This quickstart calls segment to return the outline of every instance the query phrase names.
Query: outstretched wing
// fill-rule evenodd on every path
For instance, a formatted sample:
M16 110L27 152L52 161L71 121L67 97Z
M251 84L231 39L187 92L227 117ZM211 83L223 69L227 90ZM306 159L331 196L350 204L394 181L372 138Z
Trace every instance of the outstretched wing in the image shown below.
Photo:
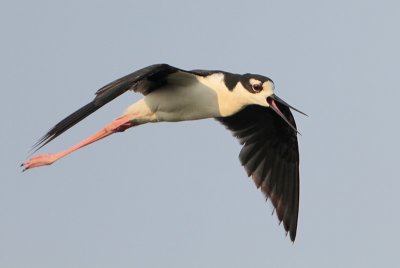
M276 210L279 221L283 223L285 230L290 233L291 241L295 240L297 227L299 203L299 157L297 137L296 133L275 113L271 109L255 105L251 105L236 114L229 117L221 118L215 118L232 131L234 136L238 138L243 147L239 156L241 162L247 172L248 176L252 176L257 187L265 194L266 198L271 200L273 205ZM295 126L295 121L288 107L278 104L279 108L289 121Z
M132 90L146 95L168 83L167 78L170 75L174 73L179 73L186 74L191 73L166 64L156 64L144 68L127 75L108 84L98 90L94 99L89 103L76 111L58 123L45 134L32 148L36 151L88 116L103 106L128 90Z

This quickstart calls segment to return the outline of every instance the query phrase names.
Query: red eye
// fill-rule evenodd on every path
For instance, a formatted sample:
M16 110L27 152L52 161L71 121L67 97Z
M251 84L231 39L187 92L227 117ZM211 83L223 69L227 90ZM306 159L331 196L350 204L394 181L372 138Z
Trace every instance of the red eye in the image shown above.
M256 84L252 85L252 87L255 92L259 92L262 91L263 88L261 84Z

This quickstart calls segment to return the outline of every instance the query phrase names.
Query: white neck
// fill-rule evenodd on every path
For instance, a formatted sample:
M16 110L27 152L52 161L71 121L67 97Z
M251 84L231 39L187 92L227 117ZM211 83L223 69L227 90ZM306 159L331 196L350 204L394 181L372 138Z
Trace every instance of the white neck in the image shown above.
M176 121L193 120L208 118L229 116L237 112L247 105L258 103L254 95L246 90L240 82L236 86L231 92L225 85L223 73L216 73L206 77L197 77L197 83L190 83L189 86L186 85L170 87L161 88L147 95L142 99L132 105L126 110L124 114L135 113L139 113L143 122Z

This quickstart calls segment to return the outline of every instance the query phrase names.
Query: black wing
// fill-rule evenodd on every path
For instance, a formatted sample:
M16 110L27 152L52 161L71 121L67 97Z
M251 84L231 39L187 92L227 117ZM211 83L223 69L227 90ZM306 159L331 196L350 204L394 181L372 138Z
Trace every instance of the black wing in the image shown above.
M96 92L96 96L93 101L84 106L61 121L48 131L32 148L36 151L88 116L103 106L128 90L132 90L146 95L167 83L167 77L176 72L191 73L166 64L156 64L144 68L127 75L108 84L101 88Z
M273 205L276 210L279 221L283 223L285 230L290 233L291 241L295 240L297 227L299 203L299 157L297 137L296 133L271 109L255 105L251 105L236 114L229 117L221 118L215 118L232 131L234 136L238 138L243 147L240 153L239 157L242 164L245 168L248 175L252 177L257 187L265 194L266 198L271 200ZM291 123L295 126L295 122L290 110L286 107L277 103L278 107Z

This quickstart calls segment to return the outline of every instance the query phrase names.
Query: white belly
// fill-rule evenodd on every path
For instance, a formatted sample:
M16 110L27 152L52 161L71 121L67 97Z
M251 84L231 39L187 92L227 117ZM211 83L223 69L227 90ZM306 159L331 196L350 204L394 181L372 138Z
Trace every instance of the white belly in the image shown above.
M209 88L205 86L197 87L177 87L172 89L168 88L159 90L151 94L147 95L144 99L145 102L155 114L158 121L178 121L202 119L221 116L218 103L218 97L215 91L209 89Z
M147 95L141 100L129 107L125 113L139 113L144 123L145 122L170 121L170 122L218 117L231 115L243 108L246 104L246 100L235 90L232 91L228 90L222 80L223 77L216 74L214 79L202 80L198 80L198 82L183 86L178 86L162 88L158 89Z

